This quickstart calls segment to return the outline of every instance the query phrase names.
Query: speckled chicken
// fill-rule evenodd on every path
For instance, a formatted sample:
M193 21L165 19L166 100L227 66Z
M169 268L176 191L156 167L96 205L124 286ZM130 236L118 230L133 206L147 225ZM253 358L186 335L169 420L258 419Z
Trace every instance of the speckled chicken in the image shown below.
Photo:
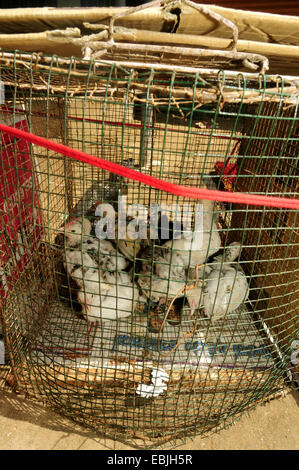
M87 218L75 219L67 223L60 231L65 234L65 241L66 247L64 255L64 265L67 272L78 286L77 298L82 307L82 314L88 322L96 321L100 322L122 318L131 315L134 310L136 302L142 300L137 287L132 281L130 275L122 270L126 268L128 263L125 257L116 250L111 242L107 240L100 240L90 235L91 225Z
M86 218L74 219L61 228L59 231L65 235L65 242L66 248L64 258L65 266L68 273L71 274L74 264L78 264L89 267L95 267L97 264L100 268L112 271L119 271L123 270L127 267L128 262L124 256L116 250L112 243L108 240L100 240L97 238L90 235L91 229L91 222Z
M174 257L169 264L169 250L162 247L156 246L153 251L153 247L148 247L142 252L140 256L142 260L140 272L136 275L138 284L141 288L144 294L153 301L157 303L167 298L172 298L177 295L179 291L183 288L186 283L186 271L183 260L178 253L174 255Z

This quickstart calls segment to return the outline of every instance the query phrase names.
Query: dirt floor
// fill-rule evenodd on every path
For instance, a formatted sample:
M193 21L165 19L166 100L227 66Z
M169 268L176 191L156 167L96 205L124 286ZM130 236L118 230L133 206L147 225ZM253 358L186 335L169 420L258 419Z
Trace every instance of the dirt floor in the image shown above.
M89 430L76 424L46 407L36 400L25 398L10 391L0 390L0 450L113 450L136 449L121 443L102 438ZM295 391L288 391L288 393L284 396L259 405L253 410L244 414L239 421L225 429L208 437L203 438L199 436L183 445L174 448L177 449L190 450L299 450L299 393Z

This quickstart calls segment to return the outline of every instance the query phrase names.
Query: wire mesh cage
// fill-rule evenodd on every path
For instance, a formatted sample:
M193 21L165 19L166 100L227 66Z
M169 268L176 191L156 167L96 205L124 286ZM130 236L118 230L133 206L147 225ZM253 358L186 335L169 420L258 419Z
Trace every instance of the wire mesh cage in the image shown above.
M284 390L287 382L292 380L291 354L298 337L298 209L286 206L231 202L235 192L291 200L298 196L298 90L295 78L200 69L196 72L149 64L126 67L101 61L72 59L2 52L0 56L1 80L5 87L5 104L1 108L1 122L27 133L28 141L2 131L1 150L1 262L2 320L15 379L19 387L42 398L70 417L108 436L147 448L209 432L234 421L242 412ZM160 189L133 178L137 171L165 182L196 189L221 190L225 199L197 199L187 192L179 196L170 189ZM93 164L66 155L58 144L94 156ZM107 171L94 162L100 160L121 164L126 176ZM46 138L53 146L30 140L28 133Z

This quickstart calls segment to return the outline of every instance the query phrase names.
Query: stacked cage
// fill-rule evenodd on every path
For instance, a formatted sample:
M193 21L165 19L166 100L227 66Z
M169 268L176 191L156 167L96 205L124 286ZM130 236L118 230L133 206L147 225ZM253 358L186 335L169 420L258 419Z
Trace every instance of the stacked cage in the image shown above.
M19 387L45 400L70 417L108 436L146 447L209 432L232 422L245 410L285 389L287 380L292 380L290 365L291 345L298 336L298 209L232 202L231 195L239 193L294 199L298 194L298 88L291 78L231 72L195 71L146 64L126 67L99 61L45 57L15 52L0 55L1 79L5 86L6 101L1 110L1 122L26 132L22 138L2 131L1 202L1 285L3 300L2 319L15 380ZM135 172L183 187L222 190L223 200L198 198L161 189L137 178ZM123 173L104 170L103 161L121 164ZM70 148L94 156L91 161L70 156ZM48 139L44 143L30 139L29 133ZM201 222L200 229L196 226L197 213Z

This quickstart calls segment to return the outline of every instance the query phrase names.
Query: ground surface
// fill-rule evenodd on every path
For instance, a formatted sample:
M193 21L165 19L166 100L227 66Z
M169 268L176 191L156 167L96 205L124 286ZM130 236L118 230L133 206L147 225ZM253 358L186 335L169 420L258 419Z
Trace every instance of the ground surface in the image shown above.
M121 443L99 437L95 433L76 424L53 411L46 408L38 401L26 398L9 391L0 391L0 450L117 450L134 448ZM285 396L257 406L257 408L243 415L239 421L228 428L205 438L197 437L183 445L176 447L176 449L237 450L299 450L299 393L295 391L289 393Z

